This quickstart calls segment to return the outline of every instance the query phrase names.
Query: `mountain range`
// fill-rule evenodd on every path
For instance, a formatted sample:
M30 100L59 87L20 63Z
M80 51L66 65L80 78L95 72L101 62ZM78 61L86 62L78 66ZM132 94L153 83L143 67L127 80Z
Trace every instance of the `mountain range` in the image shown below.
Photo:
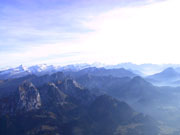
M44 64L42 65L37 65L29 67L25 67L21 65L15 68L11 68L6 70L0 71L0 79L3 80L14 78L17 78L22 77L28 75L34 75L32 74L39 76L47 74L52 74L59 71L68 72L78 72L79 75L84 74L88 72L89 73L94 74L98 73L99 74L114 75L118 74L116 75L120 77L125 76L134 76L136 75L132 72L123 68L117 69L108 69L102 68L90 67L90 65L82 64L84 65L70 65L62 67L50 65L50 66Z
M59 67L42 65L38 66L28 67L20 66L16 68L5 70L0 72L0 134L7 135L45 135L49 134L66 135L102 135L171 135L175 135L180 134L179 120L180 106L180 94L179 87L172 87L175 81L178 86L179 76L178 68L168 68L156 74L148 76L140 76L134 72L135 70L120 68L108 68L102 67L98 68L83 64L84 65L73 66Z
M56 73L52 75L37 77L39 76L29 76L21 78L9 80L2 82L0 92L1 96L0 101L0 124L2 125L0 128L0 134L7 135L44 135L48 134L71 135L81 135L79 134L96 135L104 134L111 135L131 135L135 134L158 135L159 132L158 123L149 116L142 114L138 113L133 109L126 103L110 96L104 94L97 96L91 93L88 89L84 88L74 80L70 78L63 75L63 73ZM8 90L6 94L3 94L5 90L10 88L7 86L12 86L13 83L14 89ZM44 83L39 84L36 80L43 82Z

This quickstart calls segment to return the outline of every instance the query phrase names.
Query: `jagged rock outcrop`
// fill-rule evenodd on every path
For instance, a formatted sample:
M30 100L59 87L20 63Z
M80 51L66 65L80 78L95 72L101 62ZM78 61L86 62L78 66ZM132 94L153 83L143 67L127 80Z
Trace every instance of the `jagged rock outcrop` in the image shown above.
M19 99L17 107L18 110L30 111L35 109L39 109L41 105L41 100L39 92L37 89L31 82L26 81L24 82L23 83L23 84L19 86L18 90L19 92Z
M80 86L75 80L71 79L67 78L69 79L65 79L64 81L58 81L56 84L58 88L66 94L75 99L81 104L82 104L86 105L91 103L94 99L94 96L91 94L90 94L89 90L86 89Z
M45 107L50 107L54 105L61 105L65 104L65 101L67 97L68 96L61 91L59 89L54 83L47 83L49 84L45 84L42 88L41 86L40 93L42 101L42 105Z
M38 109L41 107L41 100L40 95L38 90L31 82L25 81L24 81L14 93L8 96L1 99L0 100L0 112L2 115L4 114L8 114L15 115L18 111L18 113L30 111Z

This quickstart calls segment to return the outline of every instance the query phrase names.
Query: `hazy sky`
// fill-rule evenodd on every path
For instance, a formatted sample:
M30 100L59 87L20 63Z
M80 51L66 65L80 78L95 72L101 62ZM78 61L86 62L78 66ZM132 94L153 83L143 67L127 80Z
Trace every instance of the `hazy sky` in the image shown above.
M180 12L180 0L98 0L100 1L94 0L0 0L0 67L15 66L22 64L27 65L31 65L44 63L51 64L58 64L85 63L101 62L107 64L114 64L124 62L131 62L139 64L144 63L156 63L160 64L165 63L180 63Z

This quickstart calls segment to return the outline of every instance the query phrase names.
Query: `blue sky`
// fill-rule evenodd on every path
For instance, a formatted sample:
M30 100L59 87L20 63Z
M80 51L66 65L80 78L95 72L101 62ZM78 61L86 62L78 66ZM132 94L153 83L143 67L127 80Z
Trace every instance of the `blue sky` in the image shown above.
M178 56L176 50L178 49L173 49L170 58L166 57L170 47L172 47L172 43L175 43L174 47L180 43L178 37L179 24L178 8L179 4L178 0L99 0L101 1L93 0L0 0L0 67L15 66L22 64L27 65L41 64L41 63L65 65L65 64L89 62L87 63L100 62L110 64L114 64L124 62L144 63L148 62L155 63L177 63L179 59L173 58ZM160 58L158 59L152 56L152 54ZM167 31L167 35L163 34Z

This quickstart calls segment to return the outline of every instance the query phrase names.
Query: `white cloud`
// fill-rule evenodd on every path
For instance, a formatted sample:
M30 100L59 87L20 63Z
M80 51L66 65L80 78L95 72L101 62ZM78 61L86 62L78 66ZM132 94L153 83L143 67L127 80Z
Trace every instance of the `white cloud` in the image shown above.
M88 16L86 20L82 23L86 28L94 30L93 32L84 33L80 34L76 34L76 39L60 42L53 44L37 45L37 47L28 47L25 51L21 52L13 53L0 53L1 63L5 65L26 63L28 64L45 63L60 63L65 64L85 62L93 63L94 62L100 62L108 64L114 64L122 62L133 62L138 64L143 63L180 63L179 61L180 55L179 51L180 39L179 37L180 33L180 19L179 15L180 11L180 0L166 0L166 1L154 3L148 5L133 7L117 8L107 12L99 14L96 16ZM61 54L73 54L74 52L78 52L78 54L70 56L65 57L61 57ZM52 59L47 59L53 56L58 56ZM48 60L41 60L44 58Z
M113 62L115 63L129 61L137 63L144 63L148 62L157 63L179 63L180 52L178 53L180 42L180 37L179 39L180 31L180 25L179 11L180 1L176 0L166 0L168 1L161 2L139 7L132 7L115 9L109 12L96 16L89 22L84 23L86 26L95 30L95 32L90 35L86 38L84 38L84 44L91 48L92 52L97 52L97 57L100 57L100 59L104 59L103 62L111 63Z

